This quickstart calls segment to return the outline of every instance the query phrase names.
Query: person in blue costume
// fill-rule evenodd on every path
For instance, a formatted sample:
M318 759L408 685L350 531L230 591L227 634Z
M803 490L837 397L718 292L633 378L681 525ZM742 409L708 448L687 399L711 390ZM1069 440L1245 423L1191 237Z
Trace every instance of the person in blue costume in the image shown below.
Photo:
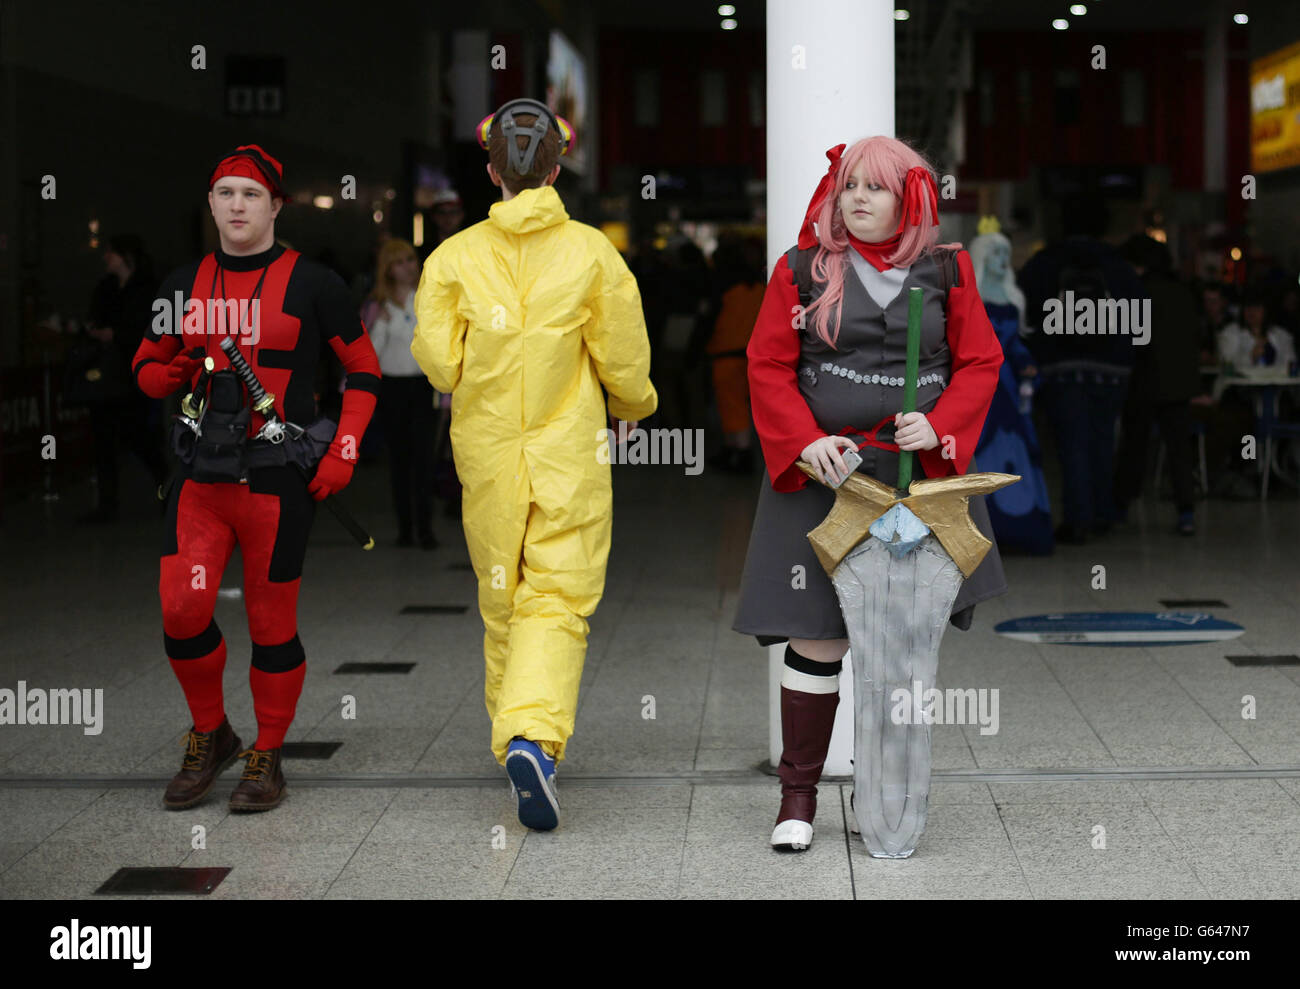
M1032 392L1037 375L1034 359L1020 336L1025 301L1010 265L1011 247L1008 238L1000 232L995 218L981 220L980 233L971 243L969 249L980 295L1006 357L1001 367L998 385L977 447L976 458L982 470L1021 475L1023 480L985 496L997 544L1002 551L1047 555L1055 549L1049 501L1041 463L1040 449L1030 413Z

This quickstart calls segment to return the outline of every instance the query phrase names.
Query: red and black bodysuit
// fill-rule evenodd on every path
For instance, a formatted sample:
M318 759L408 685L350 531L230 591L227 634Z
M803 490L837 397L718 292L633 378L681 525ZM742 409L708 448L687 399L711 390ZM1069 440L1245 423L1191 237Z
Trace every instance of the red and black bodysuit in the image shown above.
M378 360L344 283L332 270L277 245L255 256L230 256L219 250L170 274L159 290L154 322L132 361L136 380L144 392L159 398L178 390L166 370L180 352L202 348L220 371L230 366L220 348L222 327L208 325L208 299L258 300L256 329L232 324L226 329L274 402L279 419L306 427L317 417L312 384L323 345L329 345L348 374L339 425L332 444L310 478L294 464L248 468L245 482L203 483L183 467L168 500L159 584L166 651L192 712L195 732L213 732L226 719L221 686L227 646L212 616L222 575L236 542L240 546L244 569L243 589L252 643L251 682L258 728L256 750L278 749L293 718L305 675L305 654L297 629L296 605L314 501L342 488L349 480L364 433L375 406L379 380ZM246 441L249 445L266 420L254 410ZM188 393L197 373L179 387Z

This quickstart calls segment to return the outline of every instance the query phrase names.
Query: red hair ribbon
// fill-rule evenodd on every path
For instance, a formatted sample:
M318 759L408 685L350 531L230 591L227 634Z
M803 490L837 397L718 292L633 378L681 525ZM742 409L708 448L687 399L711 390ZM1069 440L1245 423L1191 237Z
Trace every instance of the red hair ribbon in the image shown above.
M797 244L799 249L807 249L817 245L818 241L814 227L814 219L834 187L836 174L838 170L841 156L847 145L842 143L826 151L826 157L831 161L826 173L819 183L810 201L800 232Z
M917 226L921 225L923 218L923 204L928 199L933 225L938 225L937 190L933 177L927 168L917 166L909 169L905 181L903 201L903 219L906 224Z

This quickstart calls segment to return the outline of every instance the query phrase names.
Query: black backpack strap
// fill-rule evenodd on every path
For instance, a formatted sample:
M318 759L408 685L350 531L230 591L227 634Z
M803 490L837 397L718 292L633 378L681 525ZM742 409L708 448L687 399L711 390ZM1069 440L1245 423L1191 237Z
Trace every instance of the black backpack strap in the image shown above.
M805 312L811 303L812 287L812 261L817 248L800 249L796 246L790 249L786 256L788 266L793 273L794 283L798 290L800 303Z
M960 275L957 257L957 250L950 248L935 248L931 254L938 269L940 287L944 294L946 301L949 290L953 287L960 285Z

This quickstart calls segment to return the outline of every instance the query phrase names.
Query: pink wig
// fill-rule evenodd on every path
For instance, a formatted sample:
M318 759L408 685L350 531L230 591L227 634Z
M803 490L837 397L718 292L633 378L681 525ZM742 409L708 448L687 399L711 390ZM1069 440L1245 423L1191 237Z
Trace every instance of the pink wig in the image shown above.
M883 136L874 136L857 141L843 152L835 178L833 191L826 198L815 218L819 244L812 265L813 280L824 286L822 293L808 308L806 315L815 313L813 324L818 335L834 349L840 326L844 277L849 263L845 253L850 247L839 203L847 181L859 164L863 164L867 181L877 183L892 193L901 220L905 178L910 168L920 166L934 174L934 168L917 152L903 141ZM924 201L920 225L905 225L896 252L884 260L896 267L908 267L934 249L938 238L938 229L928 201ZM831 312L834 311L834 325L831 329Z

